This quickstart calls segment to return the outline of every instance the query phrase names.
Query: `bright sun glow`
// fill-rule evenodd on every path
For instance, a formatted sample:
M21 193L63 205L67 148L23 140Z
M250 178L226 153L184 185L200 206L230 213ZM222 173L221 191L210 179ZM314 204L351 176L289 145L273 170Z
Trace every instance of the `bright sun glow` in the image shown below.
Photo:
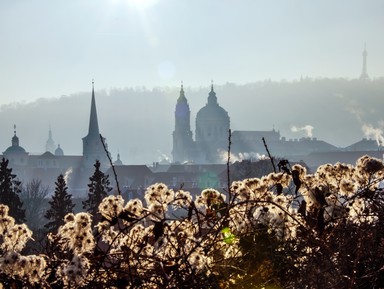
M138 9L141 10L152 7L153 6L159 1L157 0L113 0L116 2L125 2L125 3Z

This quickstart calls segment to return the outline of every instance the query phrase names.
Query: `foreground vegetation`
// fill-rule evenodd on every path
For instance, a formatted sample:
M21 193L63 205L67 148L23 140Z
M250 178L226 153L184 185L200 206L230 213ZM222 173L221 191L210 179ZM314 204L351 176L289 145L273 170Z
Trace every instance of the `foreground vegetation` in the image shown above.
M48 234L44 249L34 255L29 255L23 250L32 237L32 231L24 224L16 224L5 205L0 205L0 281L4 288L384 288L384 282L384 202L383 190L380 186L384 176L383 161L364 156L353 166L338 163L334 165L323 165L313 174L308 174L303 166L297 164L292 166L284 160L279 163L279 171L260 178L250 178L232 183L229 188L221 192L207 188L195 197L183 189L173 190L160 183L148 186L143 200L137 199L125 200L119 195L105 197L98 206L98 212L89 213L67 214L58 230Z

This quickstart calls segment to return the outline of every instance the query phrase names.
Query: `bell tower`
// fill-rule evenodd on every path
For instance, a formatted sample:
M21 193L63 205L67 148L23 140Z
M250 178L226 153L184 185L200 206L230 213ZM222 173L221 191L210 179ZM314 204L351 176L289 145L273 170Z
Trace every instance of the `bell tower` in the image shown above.
M192 132L190 128L190 110L188 102L185 95L182 82L179 98L178 97L175 112L175 129L173 133L173 151L172 149L173 162L177 162L181 163L193 160L193 143Z
M92 167L95 163L96 159L100 161L102 167L108 167L108 159L106 151L104 149L103 144L100 137L97 114L95 97L94 88L94 81L92 81L92 92L91 105L89 127L88 134L83 139L83 148L84 166L88 168ZM105 144L105 140L103 137L103 141Z

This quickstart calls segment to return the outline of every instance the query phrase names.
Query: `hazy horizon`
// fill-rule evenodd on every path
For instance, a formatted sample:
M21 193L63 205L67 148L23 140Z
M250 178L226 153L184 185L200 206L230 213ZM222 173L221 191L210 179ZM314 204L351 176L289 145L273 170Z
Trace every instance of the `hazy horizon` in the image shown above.
M219 104L229 113L231 130L279 130L283 138L292 139L311 136L340 147L349 146L365 137L379 139L383 137L384 119L380 109L384 95L384 78L366 82L357 80L337 79L306 79L296 82L258 82L240 85L232 83L221 85L214 84ZM124 164L151 164L166 157L170 158L172 149L172 133L174 129L174 114L176 102L180 91L180 87L167 87L155 89L134 88L103 90L95 89L96 101L100 131L106 139L114 160L119 152ZM17 132L21 146L31 153L43 153L50 126L56 146L60 144L66 155L82 155L82 139L88 131L91 96L91 85L89 91L57 98L42 98L30 103L17 103L0 106L0 153L10 146L13 133L13 125L17 124ZM191 87L184 82L184 88L191 110L191 129L194 134L196 112L206 104L210 85L198 88Z
M384 27L384 2L379 0L366 1L354 0L310 2L299 0L285 1L281 0L265 1L252 0L232 1L228 0L196 1L162 0L101 0L89 1L69 0L64 2L15 0L0 2L0 35L2 42L0 49L0 105L15 102L32 102L40 98L52 98L89 91L90 82L95 79L97 89L102 90L140 86L153 87L176 87L183 81L192 87L206 87L212 78L217 86L229 83L243 84L270 79L277 81L284 79L291 81L303 77L358 78L362 68L362 52L366 42L368 54L368 74L373 78L384 76L384 40L378 27Z
M381 135L384 125L380 110L384 89L381 79L384 75L384 41L380 27L384 27L384 1L343 0L339 1L262 0L197 0L193 1L167 0L70 0L59 2L47 0L35 1L0 1L0 128L0 153L9 147L15 123L21 146L31 153L42 153L50 125L55 143L61 145L66 154L82 154L82 139L88 131L91 85L94 78L100 131L107 139L114 160L119 151L124 163L149 163L171 155L175 105L182 80L191 109L191 126L193 133L196 112L205 105L212 79L221 106L229 112L232 130L270 130L275 127L287 139L304 137L310 131L315 137L341 147L354 143L366 135L373 136ZM359 79L363 65L363 52L365 44L367 49L367 73L372 80L378 79L365 90L357 84L346 84L336 79ZM304 78L318 79L334 79L330 89L324 80L314 84L296 85ZM272 81L272 86L257 84Z

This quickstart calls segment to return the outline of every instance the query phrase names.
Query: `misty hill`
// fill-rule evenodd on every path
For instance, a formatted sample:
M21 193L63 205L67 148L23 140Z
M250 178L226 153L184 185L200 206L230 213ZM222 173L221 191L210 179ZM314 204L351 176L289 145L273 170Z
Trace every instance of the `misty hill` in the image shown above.
M288 139L305 137L308 132L302 131L293 132L291 127L301 128L305 126L313 126L313 136L340 147L345 147L366 137L374 137L374 133L380 134L384 124L382 113L384 94L384 78L366 82L357 80L337 79L305 79L295 82L279 82L267 81L244 84L227 83L223 85L214 85L219 104L229 112L232 130L271 130L273 127ZM174 128L174 113L176 101L179 95L180 87L167 87L148 89L144 87L102 90L98 90L96 83L95 91L100 130L107 141L114 160L119 151L124 164L148 164L170 156L172 148L172 132ZM0 151L2 152L10 145L13 134L13 124L17 124L17 134L20 139L20 144L30 153L43 153L50 125L55 143L60 144L66 155L78 155L82 153L82 138L87 134L90 108L91 86L89 91L48 99L42 99L29 103L14 103L0 106ZM184 88L191 110L191 123L193 132L197 110L205 105L210 87L189 88L186 82Z

